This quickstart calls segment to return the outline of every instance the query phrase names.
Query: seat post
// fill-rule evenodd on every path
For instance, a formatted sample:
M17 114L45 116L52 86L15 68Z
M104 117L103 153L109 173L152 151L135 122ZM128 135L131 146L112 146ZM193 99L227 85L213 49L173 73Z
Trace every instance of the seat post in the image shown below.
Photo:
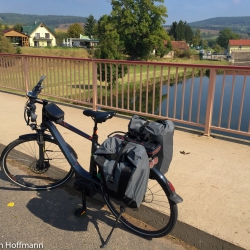
M93 130L92 141L91 152L90 169L89 171L91 176L93 176L97 175L97 173L96 164L95 164L93 155L96 150L97 150L98 140L98 133L97 133L98 131L97 122L95 122Z

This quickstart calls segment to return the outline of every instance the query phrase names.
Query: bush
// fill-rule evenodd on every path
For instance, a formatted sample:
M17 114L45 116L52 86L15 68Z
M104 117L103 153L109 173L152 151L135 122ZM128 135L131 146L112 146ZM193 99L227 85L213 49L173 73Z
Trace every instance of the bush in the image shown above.
M0 35L0 53L13 53L13 54L15 53L15 49L11 43L9 39L2 35Z
M191 57L191 53L190 49L185 50L181 50L178 49L174 50L174 55L176 59L176 57L180 58L184 58L184 57L189 59Z
M17 47L16 50L16 54L22 54L21 48L19 47Z

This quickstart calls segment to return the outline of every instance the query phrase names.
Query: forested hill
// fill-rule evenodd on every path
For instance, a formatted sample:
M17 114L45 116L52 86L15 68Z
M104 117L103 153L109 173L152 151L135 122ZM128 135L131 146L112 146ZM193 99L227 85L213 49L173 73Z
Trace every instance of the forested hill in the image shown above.
M216 30L214 29L220 30L224 28L229 28L235 31L242 32L249 32L250 30L250 16L244 16L242 17L220 17L212 18L200 21L188 23L188 25L194 28L207 29L211 29Z
M32 25L36 22L42 22L51 27L56 28L61 24L70 23L83 23L85 22L87 18L86 17L74 16L51 15L33 15L27 14L7 13L0 13L0 23L4 25L13 25L17 24L28 25Z

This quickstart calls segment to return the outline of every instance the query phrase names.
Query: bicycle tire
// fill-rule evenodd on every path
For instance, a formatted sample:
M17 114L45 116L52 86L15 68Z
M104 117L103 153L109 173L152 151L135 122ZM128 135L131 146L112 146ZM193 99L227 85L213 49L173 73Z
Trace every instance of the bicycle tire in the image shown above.
M120 219L121 223L136 234L145 237L155 238L164 236L168 234L172 231L176 224L178 215L178 211L177 204L170 200L166 185L162 179L152 171L151 171L149 180L148 184L148 188L144 199L142 203L138 209L133 209L126 206L125 210ZM107 195L103 195L103 198L109 209L114 215L117 218L120 212L120 205L124 205L123 203L112 198Z
M73 170L64 156L54 139L44 137L45 146L44 151L45 152L44 157L43 169L37 169L38 155L39 150L36 137L31 137L33 138L18 139L10 143L4 150L1 155L1 160L0 160L3 172L8 178L11 181L19 186L30 189L35 190L46 190L54 188L59 186L65 183L73 174Z

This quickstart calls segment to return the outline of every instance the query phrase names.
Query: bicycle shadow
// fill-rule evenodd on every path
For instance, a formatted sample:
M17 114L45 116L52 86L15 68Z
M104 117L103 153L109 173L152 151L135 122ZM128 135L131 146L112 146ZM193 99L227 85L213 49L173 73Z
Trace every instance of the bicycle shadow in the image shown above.
M88 231L89 225L91 223L93 224L102 244L103 244L107 236L107 232L110 232L113 225L115 221L115 217L111 213L110 211L105 209L104 204L102 202L90 197L87 197L87 210L86 215L79 217L75 217L74 213L77 209L81 207L81 197L80 192L74 190L72 186L65 185L59 188L47 191L41 191L37 192L38 197L32 199L28 202L26 206L31 213L42 220L44 223L48 224L53 227L63 230L70 231ZM116 227L129 232L120 222ZM104 231L103 226L105 226L105 230Z

